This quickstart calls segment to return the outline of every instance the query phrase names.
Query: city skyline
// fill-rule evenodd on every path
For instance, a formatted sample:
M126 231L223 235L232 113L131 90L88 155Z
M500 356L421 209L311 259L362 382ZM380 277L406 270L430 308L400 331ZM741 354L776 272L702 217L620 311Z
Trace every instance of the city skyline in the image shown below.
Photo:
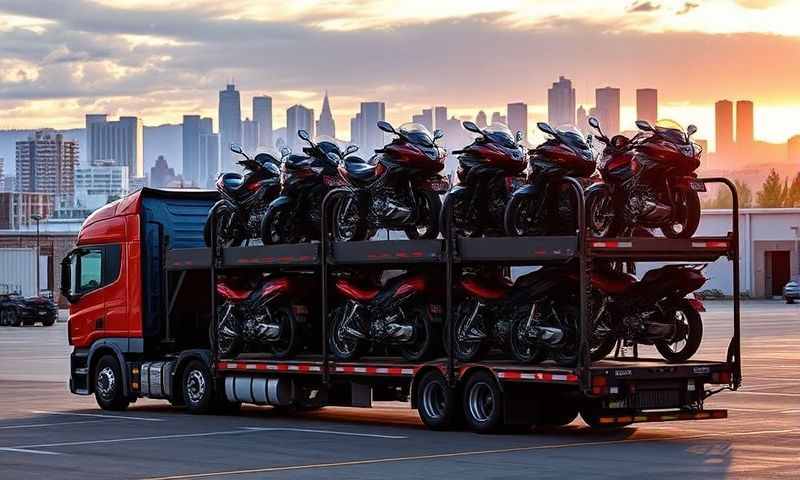
M608 84L621 90L621 129L629 128L635 116L635 88L658 88L661 117L672 117L684 124L695 123L713 146L713 103L720 98L754 100L755 139L782 143L796 133L793 120L800 115L800 66L790 61L800 39L793 21L800 7L789 2L743 1L695 2L651 1L651 8L633 8L634 2L572 2L568 5L507 1L470 5L443 3L424 8L391 9L383 2L332 5L311 1L285 11L268 2L230 2L223 6L208 3L100 2L65 0L61 9L49 9L21 2L0 2L0 35L4 74L0 76L0 128L67 128L80 126L83 112L142 117L147 125L177 124L186 112L217 119L215 93L233 77L245 99L267 92L272 98L275 125L286 125L285 110L292 104L321 105L325 87L336 93L334 117L338 136L349 138L349 121L365 99L378 99L387 105L387 121L399 122L432 105L446 105L455 117L502 110L508 102L525 102L528 106L528 125L546 118L547 88L560 74L572 79L578 105L592 106L594 89ZM479 69L475 70L475 38L481 37L481 45L505 44L504 56L479 55ZM408 38L435 49L429 60L421 60L415 48L404 48ZM349 57L346 69L335 52L346 52L364 48L364 54ZM546 69L537 61L539 49L547 54ZM694 51L698 61L686 61L686 51ZM634 75L627 75L630 65L641 65ZM596 52L621 52L625 55L600 55ZM242 117L255 118L245 106ZM271 62L253 62L254 58L269 58ZM562 17L553 24L554 9Z

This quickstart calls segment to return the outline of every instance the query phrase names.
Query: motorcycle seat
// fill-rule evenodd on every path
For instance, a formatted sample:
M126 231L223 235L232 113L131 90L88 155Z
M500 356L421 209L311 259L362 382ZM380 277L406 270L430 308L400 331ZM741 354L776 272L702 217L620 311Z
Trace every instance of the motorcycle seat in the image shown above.
M379 288L369 287L361 287L345 279L338 279L335 284L337 289L341 293L347 297L359 301L371 301L379 294L380 290Z
M492 282L482 281L478 278L472 277L465 277L461 283L462 287L470 294L485 300L498 300L504 298L510 290L512 285L510 281L506 279L499 279L499 281Z
M376 169L377 167L368 163L364 160L358 157L346 157L344 164L347 174L355 179L364 181L372 179L375 175Z

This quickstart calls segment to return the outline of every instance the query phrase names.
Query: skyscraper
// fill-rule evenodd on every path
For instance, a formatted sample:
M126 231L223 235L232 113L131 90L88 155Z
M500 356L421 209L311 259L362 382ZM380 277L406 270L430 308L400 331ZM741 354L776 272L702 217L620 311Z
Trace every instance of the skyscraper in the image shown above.
M736 102L736 143L737 147L747 147L753 144L754 138L754 123L753 102L746 100L740 100Z
M480 110L476 116L475 121L476 125L480 128L485 128L488 126L486 113L482 110Z
M350 143L360 146L362 144L361 131L362 127L361 116L360 112L357 112L355 116L350 120L350 128L351 136Z
M211 118L202 118L198 115L184 115L182 127L182 175L185 180L199 186L204 179L200 172L201 171L199 155L200 139L201 135L212 133L213 121Z
M150 170L150 186L157 188L167 187L172 182L176 179L174 169L170 167L163 155L159 155L154 165Z
M508 126L514 135L517 131L521 132L523 140L527 140L528 131L527 122L527 104L520 102L515 103L511 103L507 105L507 110Z
M272 119L272 98L268 96L257 96L252 99L253 120L258 122L259 132L259 143L263 146L271 148L275 146L274 144L272 130L273 130Z
M436 129L440 129L444 130L447 124L448 117L447 116L447 106L435 106L433 113L434 119L434 123L433 127Z
M50 129L35 131L26 141L16 141L16 189L21 192L49 193L55 196L56 206L72 206L75 192L75 169L78 163L79 153L77 142L63 139L63 135Z
M644 120L653 125L658 119L658 100L657 89L650 88L636 89L636 98L637 120Z
M578 107L576 115L576 126L581 132L586 133L590 131L590 127L588 123L588 116L587 112L582 105Z
M258 122L246 118L242 123L242 146L245 152L249 155L253 155L260 144L259 131L260 133Z
M618 134L620 131L620 88L605 87L596 89L596 110L598 119L603 130L606 135L611 136Z
M557 127L563 125L575 125L576 98L575 91L572 85L571 81L563 76L559 76L559 80L553 83L551 88L548 89L548 121L552 126Z
M306 145L305 141L298 137L298 130L306 130L312 138L315 136L314 129L314 111L299 104L291 106L287 111L287 146L294 151L300 151L302 147Z
M501 123L506 124L507 122L506 116L501 115L500 112L493 112L492 115L491 119L491 123Z
M224 171L230 171L234 170L235 160L232 156L236 155L229 148L231 144L242 144L241 110L240 95L234 84L227 84L226 89L219 92L218 120L219 124L221 159L221 169Z
M415 115L412 116L412 122L420 124L426 127L429 131L433 132L433 118L432 109L423 109L421 114Z
M85 131L86 139L84 149L85 160L91 165L91 160L92 146L91 139L92 141L91 128L92 123L105 123L107 120L107 114L85 114Z
M716 153L721 154L728 154L732 152L733 142L733 103L728 100L720 100L715 103L715 125Z
M144 175L143 132L142 124L140 118L121 116L118 121L107 121L107 115L91 115L91 120L87 114L87 144L91 146L87 156L90 164L94 165L100 163L107 165L109 161L118 166L127 166L131 177Z
M199 176L198 187L211 187L219 171L220 152L219 135L211 133L200 135L199 140Z
M364 155L371 155L375 149L382 148L385 144L385 134L377 126L377 122L385 120L385 102L362 102L360 112L361 134L361 142L360 147L365 152Z
M323 99L322 110L317 124L317 135L324 135L335 139L335 124L330 107L327 90Z

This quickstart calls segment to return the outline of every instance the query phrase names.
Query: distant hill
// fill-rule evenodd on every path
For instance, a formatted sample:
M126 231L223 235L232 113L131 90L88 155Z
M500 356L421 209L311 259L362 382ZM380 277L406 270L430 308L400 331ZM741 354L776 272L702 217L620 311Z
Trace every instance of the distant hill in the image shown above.
M155 163L155 159L160 155L164 155L170 166L175 169L176 173L182 173L182 125L165 124L157 126L147 126L143 127L144 147L144 165L146 173ZM0 130L0 158L5 158L5 175L15 175L15 143L24 140L35 130ZM82 147L86 144L85 128L59 131L68 139L77 140ZM80 165L88 165L86 152L80 148Z

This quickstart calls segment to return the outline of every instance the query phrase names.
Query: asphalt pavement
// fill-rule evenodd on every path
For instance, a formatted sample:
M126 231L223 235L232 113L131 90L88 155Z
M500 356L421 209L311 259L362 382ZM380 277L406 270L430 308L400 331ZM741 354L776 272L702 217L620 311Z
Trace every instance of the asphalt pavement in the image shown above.
M479 435L467 432L433 432L424 428L413 410L403 403L384 403L373 409L333 408L288 417L276 415L270 407L245 407L237 416L191 416L163 401L141 400L124 413L99 411L93 397L71 396L66 386L69 350L64 323L50 327L0 328L0 479L51 478L55 479L234 478L324 479L333 478L383 479L396 478L672 478L800 478L800 305L787 305L774 301L751 301L743 304L744 387L738 392L723 392L706 401L709 408L728 408L729 419L639 425L612 432L591 431L579 419L567 427L513 435ZM730 302L709 302L705 316L705 337L697 359L722 360L732 331Z

